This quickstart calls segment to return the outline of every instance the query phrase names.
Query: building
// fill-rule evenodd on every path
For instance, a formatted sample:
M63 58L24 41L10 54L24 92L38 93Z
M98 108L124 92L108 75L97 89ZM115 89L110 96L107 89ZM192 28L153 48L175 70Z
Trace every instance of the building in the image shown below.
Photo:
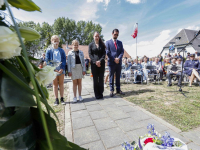
M82 51L83 51L85 57L88 58L89 58L88 49L89 46L87 45L79 45L79 49ZM72 51L72 45L66 46L68 45L63 45L62 47L66 54L66 56L71 49ZM131 56L125 51L127 50L124 50L124 54L123 57L125 57L130 58Z
M198 52L200 52L200 35L198 35L196 39L191 43L190 43L189 42L194 38L198 32L197 30L182 29L179 33L164 46L162 52L161 50L161 55L164 56L165 56L169 53L172 55L176 53L178 53L188 44L188 42L189 44L185 49L185 51L184 55L185 57L187 52L194 53L197 51ZM173 44L174 46L174 50L170 51L169 51L169 47ZM181 52L181 55L183 55L183 52Z

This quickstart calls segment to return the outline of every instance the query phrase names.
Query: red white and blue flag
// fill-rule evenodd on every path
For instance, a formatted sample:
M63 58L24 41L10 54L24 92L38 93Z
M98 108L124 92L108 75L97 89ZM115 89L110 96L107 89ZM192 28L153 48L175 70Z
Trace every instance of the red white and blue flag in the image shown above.
M170 51L174 50L174 45L171 45L169 48Z
M131 36L134 38L136 38L138 33L138 24L136 22L135 27L133 34Z

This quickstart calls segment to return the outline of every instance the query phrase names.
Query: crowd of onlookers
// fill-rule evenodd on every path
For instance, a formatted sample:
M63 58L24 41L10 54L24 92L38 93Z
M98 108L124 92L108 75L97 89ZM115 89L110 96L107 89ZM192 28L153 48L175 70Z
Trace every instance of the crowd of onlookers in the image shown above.
M189 79L189 86L192 86L193 81L198 81L195 79L200 79L199 77L200 61L200 54L196 52L193 54L187 53L186 57L182 58L184 57L179 53L176 53L172 55L170 55L170 53L163 58L160 54L156 57L152 57L150 58L144 55L142 58L133 59L131 58L124 57L122 61L122 73L121 78L125 78L125 82L132 82L131 79L133 79L133 83L137 84L135 83L148 82L146 81L151 79L147 77L150 74L155 74L153 80L156 81L156 80L163 81L168 81L168 86L172 86L172 76L174 80L178 80L178 86L180 86L181 82L181 76L182 74L182 81L183 79L183 75L187 75ZM105 75L105 82L104 86L108 87L107 86L106 83L108 82L109 78L109 71L107 67L106 66ZM39 68L43 68L45 64L45 54L43 54L41 60L40 58ZM85 61L86 71L90 70L89 69L90 63L90 59L86 58L85 56ZM67 65L67 61L66 61L66 65L65 69L66 77L68 72L67 70L68 66ZM155 69L147 69L147 66L155 66ZM183 73L181 74L182 70L182 62L184 61L183 69ZM138 69L132 69L132 66L137 66ZM190 62L187 61L194 61L194 63ZM68 59L66 55L66 60ZM165 79L162 78L165 77Z
M122 78L125 78L126 83L127 82L132 82L129 80L133 78L133 83L147 82L147 80L151 80L148 78L150 73L154 75L153 79L155 80L164 81L163 77L165 76L167 81L168 81L168 86L172 86L172 81L171 83L172 78L176 80L178 80L178 86L182 85L181 84L181 78L182 80L184 75L188 76L189 82L189 86L192 86L193 81L197 79L200 81L199 73L200 67L200 54L196 52L193 54L187 53L186 57L183 58L180 53L178 54L171 55L169 54L163 58L161 55L160 55L156 57L148 58L150 57L145 56L141 58L134 59L130 58L123 58L122 62ZM182 70L182 64L184 60L183 69L183 73ZM137 70L136 68L132 66L137 66ZM154 66L153 68L148 66ZM181 77L182 74L182 78Z

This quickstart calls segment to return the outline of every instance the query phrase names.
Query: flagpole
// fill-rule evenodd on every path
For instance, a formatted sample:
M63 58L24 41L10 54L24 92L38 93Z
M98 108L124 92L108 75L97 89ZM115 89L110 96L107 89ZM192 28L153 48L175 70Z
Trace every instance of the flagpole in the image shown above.
M136 57L138 63L137 51L137 35L136 37ZM137 30L138 28L138 23L136 23L137 25Z

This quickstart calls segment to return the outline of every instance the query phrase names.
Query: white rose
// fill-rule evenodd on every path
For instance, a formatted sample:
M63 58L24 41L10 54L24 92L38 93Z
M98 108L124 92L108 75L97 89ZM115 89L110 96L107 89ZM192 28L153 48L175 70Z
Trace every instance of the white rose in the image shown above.
M0 26L0 59L7 59L11 58L15 56L20 56L21 52L21 47L18 47L21 45L18 38L17 34L11 30L7 27L4 26Z
M54 72L54 69L56 68L49 66L45 66L45 67L41 69L42 70L37 73L36 74L35 76L39 83L44 85L44 86L50 83L56 78L57 74L58 73Z
M1 9L4 4L4 0L0 0L0 7Z

